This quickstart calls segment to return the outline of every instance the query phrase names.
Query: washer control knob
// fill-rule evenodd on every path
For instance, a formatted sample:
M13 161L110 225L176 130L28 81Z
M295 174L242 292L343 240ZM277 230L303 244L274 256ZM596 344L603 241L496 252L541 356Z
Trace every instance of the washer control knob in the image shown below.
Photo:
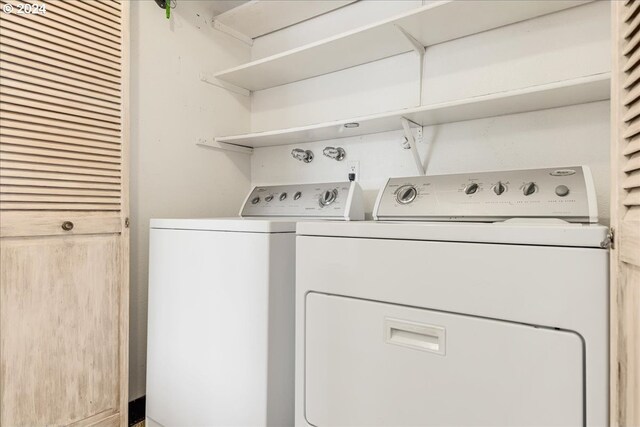
M328 190L323 193L320 197L319 202L321 206L328 206L335 202L338 194L337 188L332 190Z
M251 202L254 206L255 205L259 203L260 202L260 198L261 197L257 196L255 197L251 200Z
M302 192L299 191L295 193L293 198L295 199L293 200L298 200L302 196Z
M523 188L522 186L523 193L525 196L529 196L533 194L537 191L537 187L535 183L534 182L531 182L524 184Z
M399 188L396 192L396 199L398 203L403 204L409 204L414 201L417 196L417 191L415 187L411 185L404 185Z
M493 186L493 190L496 195L501 195L506 191L506 187L502 182L498 182Z
M287 197L287 193L285 192L284 192L280 194L279 199L280 201L284 201Z
M274 197L273 195L269 195L265 197L265 201L268 202L272 201Z
M464 192L469 195L474 194L478 191L479 187L480 186L476 183L470 183L464 188Z
M557 196L563 197L567 196L570 192L569 188L567 186L563 185L559 185L555 188L555 192Z

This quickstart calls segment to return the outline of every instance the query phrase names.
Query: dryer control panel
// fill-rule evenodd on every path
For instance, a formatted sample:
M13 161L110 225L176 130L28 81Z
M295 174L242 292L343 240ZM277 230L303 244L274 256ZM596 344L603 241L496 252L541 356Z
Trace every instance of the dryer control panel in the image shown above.
M390 178L379 194L374 211L374 218L379 220L492 221L500 221L513 218L556 218L571 222L592 223L597 222L597 210L595 192L590 170L584 166L558 168L485 172L400 178Z
M341 182L314 184L297 184L287 185L257 186L251 191L241 209L240 216L245 217L307 217L328 219L363 220L364 216L363 202L361 189L356 182Z

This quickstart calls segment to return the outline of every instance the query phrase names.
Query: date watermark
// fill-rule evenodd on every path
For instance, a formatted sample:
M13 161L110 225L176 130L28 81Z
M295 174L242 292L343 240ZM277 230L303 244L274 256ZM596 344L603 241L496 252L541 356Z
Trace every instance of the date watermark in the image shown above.
M2 4L2 9L3 13L7 14L26 15L32 14L39 15L46 15L46 4L42 3L21 3L14 5L8 3Z

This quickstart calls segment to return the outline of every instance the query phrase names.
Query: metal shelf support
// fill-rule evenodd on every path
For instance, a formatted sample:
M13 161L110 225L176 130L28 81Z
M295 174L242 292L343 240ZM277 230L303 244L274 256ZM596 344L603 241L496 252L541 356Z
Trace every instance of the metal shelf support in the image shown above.
M248 155L252 155L254 148L222 142L218 142L213 137L212 139L200 137L196 140L196 145L215 149L219 150L235 152Z
M238 31L220 22L214 18L212 22L212 27L217 30L226 34L236 39L241 41L249 46L253 46L253 39Z
M200 73L200 80L205 83L213 85L224 89L234 93L240 95L247 97L251 96L251 91L229 83L223 81L214 77L208 75L204 73Z
M408 32L398 24L394 24L395 28L407 39L418 56L419 62L419 101L418 105L422 105L422 94L423 82L424 62L424 58L426 50L426 47L424 46Z

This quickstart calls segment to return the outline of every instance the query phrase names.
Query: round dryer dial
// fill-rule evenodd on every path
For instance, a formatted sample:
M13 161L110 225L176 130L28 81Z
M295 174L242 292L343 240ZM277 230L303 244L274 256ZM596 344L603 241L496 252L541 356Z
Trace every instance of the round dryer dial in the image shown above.
M469 195L474 194L478 191L479 187L480 186L476 183L470 183L464 188L464 192Z
M328 190L323 193L320 197L319 202L321 206L328 206L335 202L338 194L337 188L332 190Z
M403 204L408 204L414 201L417 196L417 192L416 188L412 185L404 185L397 190L396 195L396 199L398 203Z
M502 182L498 182L493 186L493 190L496 195L501 195L506 191L506 187Z
M537 191L537 187L535 183L536 182L527 182L522 188L522 189L524 196L529 196L533 194Z

